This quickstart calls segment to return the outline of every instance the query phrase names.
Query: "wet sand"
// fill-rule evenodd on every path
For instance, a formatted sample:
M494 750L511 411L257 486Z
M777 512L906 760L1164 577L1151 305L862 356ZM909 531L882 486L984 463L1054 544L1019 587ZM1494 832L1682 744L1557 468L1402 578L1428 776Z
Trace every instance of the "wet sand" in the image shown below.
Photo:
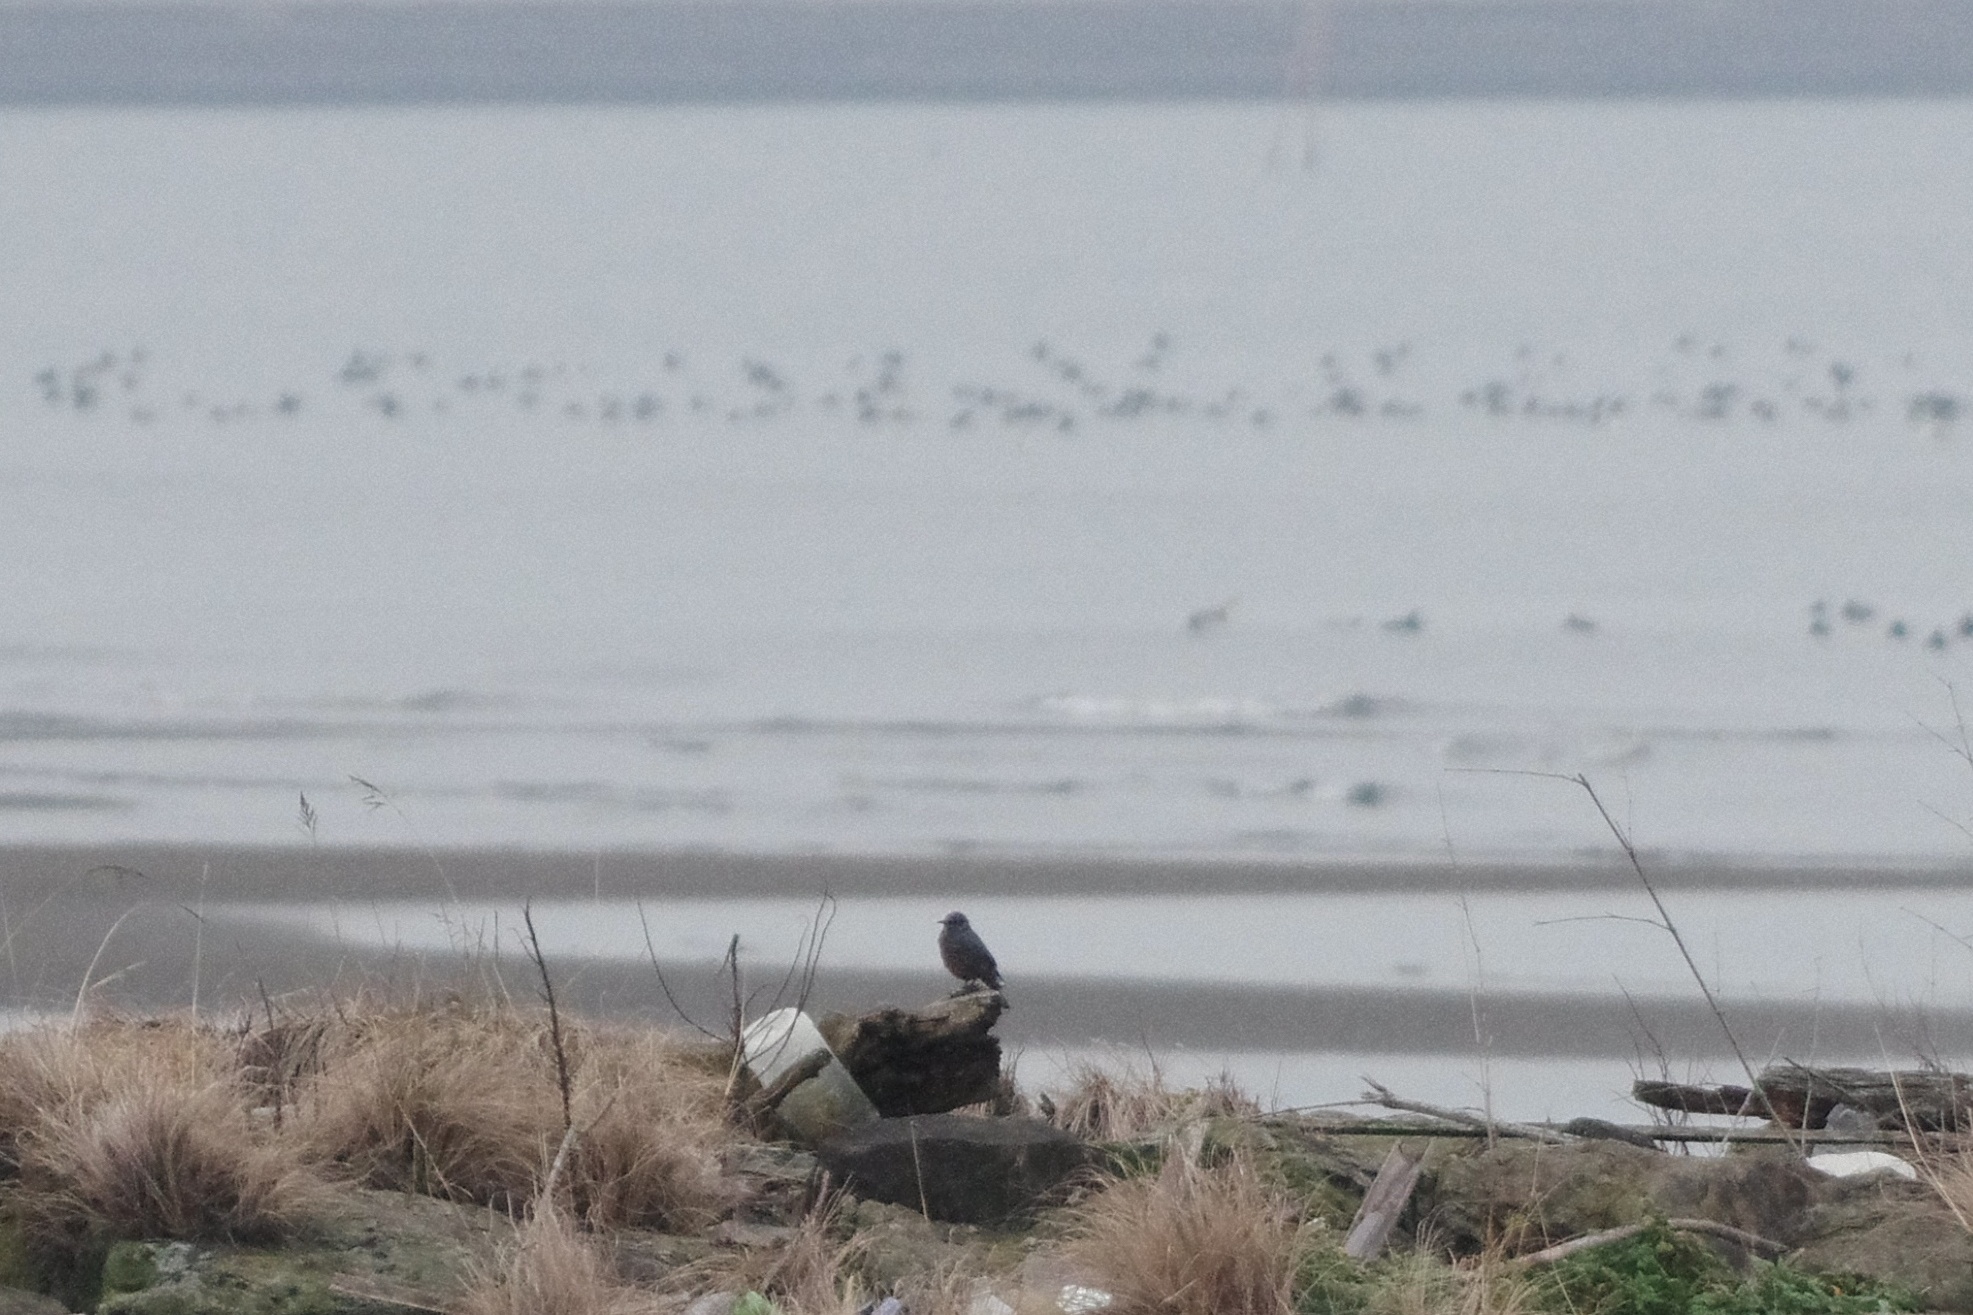
M120 898L135 889L180 899L296 901L440 898L497 899L608 897L876 896L990 894L1039 898L1057 895L1127 896L1184 893L1431 893L1636 889L1637 876L1617 851L1563 861L1238 861L975 853L922 857L631 851L556 852L511 850L141 844L0 847L0 881L15 904L50 894ZM1918 865L1893 861L1758 861L1645 853L1645 868L1659 890L1854 890L1882 887L1973 890L1973 861Z
M11 939L1 972L16 1004L67 1011L94 959L92 1001L127 1008L265 1008L265 999L367 988L406 994L492 987L531 1000L539 984L513 950L424 955L199 914L222 903L348 901L353 922L370 900L542 898L853 894L993 895L1150 894L1207 889L1249 892L1613 889L1636 881L1626 866L1601 860L1572 866L1198 863L1056 858L875 859L668 854L540 854L511 852L110 846L0 850L0 891ZM1698 997L1627 1000L1551 994L1473 993L1455 988L1308 988L1029 975L1010 987L1013 1007L1001 1030L1012 1047L1114 1045L1155 1052L1164 1049L1612 1058L1641 1067L1717 1060L1729 1054L1718 1025ZM1973 1053L1973 1010L1735 1003L1732 1022L1744 1048L1758 1057L1953 1055ZM1707 887L1853 889L1862 884L1972 886L1966 869L1725 865L1700 862L1652 864L1664 889ZM650 963L570 958L552 964L561 996L583 1012L679 1022ZM923 1003L952 987L931 961L923 973L831 969L825 956L807 1004L822 1010ZM672 996L686 1015L719 1029L731 988L705 963L662 964ZM756 1013L797 995L783 969L753 970L746 989ZM1483 1013L1487 1045L1475 1042L1475 1004Z

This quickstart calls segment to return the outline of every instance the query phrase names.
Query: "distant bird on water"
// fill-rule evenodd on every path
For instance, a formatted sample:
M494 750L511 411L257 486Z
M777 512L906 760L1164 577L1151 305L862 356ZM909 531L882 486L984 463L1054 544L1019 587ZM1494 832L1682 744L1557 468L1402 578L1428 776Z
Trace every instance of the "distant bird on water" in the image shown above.
M938 938L938 946L943 963L947 970L963 983L981 983L994 990L1002 989L1003 983L995 958L975 931L964 913L955 911L940 920L942 928Z

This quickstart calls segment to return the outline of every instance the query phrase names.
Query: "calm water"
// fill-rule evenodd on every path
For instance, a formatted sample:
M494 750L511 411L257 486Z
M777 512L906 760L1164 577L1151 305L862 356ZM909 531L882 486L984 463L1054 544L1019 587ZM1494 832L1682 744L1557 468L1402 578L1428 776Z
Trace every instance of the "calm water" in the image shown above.
M1973 787L1955 705L1973 649L1972 103L1865 103L855 109L0 113L0 840L822 851L1567 858L1611 845L1579 789L1510 772L1588 773L1646 852L1964 863ZM958 892L1011 971L1199 987L1431 990L1603 1001L1690 998L1678 963L1629 898L1552 896L1016 901ZM1783 1054L1814 1053L1816 1008L1961 1010L1969 990L1964 898L1916 892L1681 895L1699 957L1737 1006L1793 1009ZM1629 1085L1620 1029L1603 1057L1310 1045L1284 1029L1261 1044L1164 1055L1181 1078L1224 1064L1284 1104L1353 1096L1365 1071L1423 1097L1466 1102L1491 1083L1510 1113L1595 1113ZM803 901L662 906L666 956L699 963L740 929L768 963L809 906ZM848 971L929 967L929 906L846 904L829 960ZM431 909L229 911L388 945L431 933ZM544 909L556 954L626 957L622 907ZM1137 1024L1038 1041L1028 1065L1138 1042Z
M9 838L304 841L303 793L320 841L878 851L1081 849L1169 854L1566 854L1608 839L1577 792L1471 768L1590 772L1648 847L1733 853L1961 858L1973 799L1951 696L1972 651L1968 297L1973 105L1931 103L929 108L7 113L0 117L0 557L0 822Z

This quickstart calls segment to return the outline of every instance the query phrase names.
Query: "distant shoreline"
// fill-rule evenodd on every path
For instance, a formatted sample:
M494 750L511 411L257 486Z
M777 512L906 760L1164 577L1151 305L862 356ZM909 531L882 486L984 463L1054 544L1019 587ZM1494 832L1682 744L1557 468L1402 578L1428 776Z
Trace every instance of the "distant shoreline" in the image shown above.
M848 896L877 897L988 893L1015 897L1337 893L1390 894L1635 889L1636 877L1614 849L1607 855L1527 861L1379 859L1282 860L998 854L948 856L755 854L691 850L541 850L115 842L98 845L0 845L0 881L14 903L48 894L84 899L113 896L119 883L142 882L155 898L230 900L363 900L438 897L448 885L462 898L702 898ZM1973 861L1765 859L1645 854L1646 869L1662 889L1719 891L1973 888Z
M1910 97L1973 95L1973 8L1955 0L1500 0L1039 0L843 0L839 4L714 0L337 3L54 3L0 4L0 105L136 105L698 104L889 101L1359 100L1363 99Z
M1334 891L1365 895L1635 887L1636 878L1619 860L1550 866L1406 863L1206 863L1096 858L928 858L627 853L594 853L119 844L96 846L0 847L0 898L16 937L0 965L0 983L16 1007L67 1012L91 963L103 1006L165 1011L197 997L224 1009L289 992L446 990L463 966L456 954L370 945L297 927L233 919L225 909L253 903L344 903L359 921L373 900L486 901L699 898L922 897L937 907L982 893L1025 898ZM1004 1034L1014 1045L1148 1045L1220 1051L1475 1055L1472 988L1464 986L1285 985L1024 974ZM1717 1022L1695 993L1641 998L1495 990L1486 994L1488 1052L1501 1057L1635 1059L1639 1017L1667 1055L1726 1059ZM1939 1054L1973 1051L1973 1010L1871 1003L1734 1000L1734 1024L1744 1044L1761 1053L1812 1036L1819 1055L1865 1056L1926 1044ZM1973 868L1726 864L1646 859L1661 889L1973 887ZM600 1017L671 1015L648 963L633 960L558 956L559 991L570 1006ZM831 967L817 980L815 1008L857 1011L878 1002L934 999L951 987L928 951L922 970ZM721 1017L727 986L707 961L667 963L674 998L693 1017ZM516 996L532 989L527 962L509 953L502 967ZM759 984L771 992L783 973L775 964Z

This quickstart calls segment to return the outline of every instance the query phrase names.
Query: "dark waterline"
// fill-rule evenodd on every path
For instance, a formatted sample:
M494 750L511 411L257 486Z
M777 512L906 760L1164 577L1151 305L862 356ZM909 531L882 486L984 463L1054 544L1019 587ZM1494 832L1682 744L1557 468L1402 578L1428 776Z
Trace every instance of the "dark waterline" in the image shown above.
M1635 890L1637 877L1618 851L1547 861L1288 860L1272 861L995 853L937 856L742 853L705 850L561 850L153 843L113 843L98 845L0 845L0 880L15 903L54 894L93 900L140 887L152 898L287 902L439 898L449 893L463 899L688 898L1000 895L1018 897L1202 894L1385 894ZM1973 889L1973 864L1870 860L1753 860L1647 853L1643 857L1654 885L1665 891L1832 891Z
M1501 0L1363 0L1300 4L1223 0L861 0L824 4L660 0L646 3L467 3L0 4L0 103L172 105L515 103L716 103L806 101L980 101L1515 97L1889 97L1973 93L1973 8L1954 0Z

